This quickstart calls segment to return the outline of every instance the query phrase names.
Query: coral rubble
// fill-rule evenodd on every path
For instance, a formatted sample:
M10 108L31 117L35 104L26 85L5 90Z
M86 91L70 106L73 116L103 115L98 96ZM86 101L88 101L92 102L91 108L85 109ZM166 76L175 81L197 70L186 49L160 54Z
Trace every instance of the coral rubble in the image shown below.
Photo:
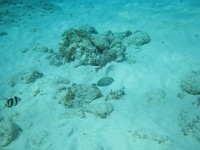
M193 71L191 72L185 76L184 76L182 80L180 80L179 85L182 90L183 91L189 93L187 94L196 95L200 95L200 71Z
M62 36L63 40L60 44L59 50L58 52L54 52L49 55L47 59L49 59L51 65L59 66L66 63L70 62L74 62L75 66L76 67L84 65L84 66L88 65L95 66L97 70L103 67L108 63L113 61L120 62L125 61L126 50L127 46L133 45L138 47L150 42L150 38L148 34L142 31L138 30L134 32L128 30L124 32L113 32L109 30L103 33L99 33L95 28L89 25L83 25L78 28L70 28L63 33Z
M98 88L97 86L93 85L89 85L77 84L73 83L72 86L67 89L67 92L63 100L64 105L69 108L75 108L80 107L84 104L90 103L91 102L96 99L100 98L102 96L101 92Z
M82 26L77 29L71 28L63 33L63 43L62 43L58 53L59 57L60 56L67 62L75 61L77 63L76 66L85 65L99 66L101 67L105 66L108 62L113 61L123 61L123 60L125 56L126 47L124 46L122 42L116 42L122 40L123 37L121 37L111 31L101 34L99 34L95 28L89 25L85 25L83 26ZM125 38L126 34L124 33L123 33Z
M113 107L110 103L106 102L101 103L103 102L99 103L91 103L87 105L84 105L83 108L85 112L93 113L94 114L100 117L100 118L104 118L103 119L108 117L112 112L113 111Z
M14 140L18 137L20 130L21 130L19 126L12 122L14 121L11 120L1 120L0 123L0 147L6 146L8 145Z
M184 109L181 111L178 117L179 124L181 131L184 136L189 136L193 137L196 141L200 143L200 119L199 110L197 109L195 110L194 108L196 107L192 106L188 106L189 108L190 109L186 108L189 110Z
M13 87L18 83L28 84L32 83L41 78L45 75L44 74L37 70L31 70L28 72L21 72L13 76L10 82L11 87Z
M107 95L105 98L106 102L108 100L113 100L111 99L117 100L121 99L125 94L125 92L124 88L119 89L114 91L111 90Z

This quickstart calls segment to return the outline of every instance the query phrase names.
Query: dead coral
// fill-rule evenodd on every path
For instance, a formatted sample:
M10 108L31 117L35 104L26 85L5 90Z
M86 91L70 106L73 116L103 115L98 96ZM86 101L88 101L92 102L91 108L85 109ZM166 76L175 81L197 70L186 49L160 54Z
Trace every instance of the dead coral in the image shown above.
M101 66L101 67L105 66L108 62L115 61L122 61L124 60L126 48L121 41L126 35L126 33L122 33L123 36L119 36L118 34L112 33L112 31L109 31L103 34L98 34L97 30L93 27L88 25L84 25L77 29L71 28L63 33L63 43L61 43L61 46L57 55L61 56L65 61L66 62L72 62L72 61L76 62L76 66L84 65Z
M114 109L112 105L110 103L106 102L102 102L100 103L91 103L87 105L84 105L83 108L85 112L88 112L96 115L103 119L108 117L112 112Z
M124 88L114 91L111 90L107 95L105 98L106 102L108 100L113 100L111 99L117 100L121 99L121 96L122 98L125 94Z
M0 123L0 147L3 147L8 145L18 137L21 130L21 128L11 120L7 119L8 120L1 120Z
M77 84L73 83L72 86L67 89L67 92L63 100L64 105L69 108L80 107L84 104L90 103L91 102L96 99L100 98L102 96L101 92L96 85L89 85Z
M38 71L34 71L30 73L31 74L27 76L26 79L25 83L28 84L34 82L38 79L43 77L44 75L44 74Z
M17 83L21 83L26 84L32 83L41 78L45 75L39 71L35 70L31 70L28 72L21 72L13 76L10 82L11 87L14 87Z
M183 77L184 78L180 80L179 85L182 90L183 91L189 93L187 94L196 95L200 95L200 71L193 71L189 73Z

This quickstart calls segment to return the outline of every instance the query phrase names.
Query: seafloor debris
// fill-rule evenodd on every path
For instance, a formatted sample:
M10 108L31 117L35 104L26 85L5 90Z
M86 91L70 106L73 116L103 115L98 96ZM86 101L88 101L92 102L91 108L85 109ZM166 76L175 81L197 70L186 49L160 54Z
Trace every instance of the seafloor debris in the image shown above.
M200 71L193 71L184 76L182 80L180 80L179 85L182 90L183 91L188 93L192 95L200 95Z
M52 53L49 57L51 64L56 66L69 62L75 62L75 66L88 65L97 66L97 68L101 68L107 64L108 63L112 61L122 62L125 58L126 46L124 45L133 45L140 46L149 42L150 40L148 34L141 31L132 32L130 31L129 30L121 33L115 33L111 31L110 30L104 33L98 33L96 29L93 27L89 25L83 25L77 29L71 28L65 31L62 36L63 36L63 42L62 42L58 53Z
M147 105L150 105L158 103L166 96L166 93L161 89L159 89L155 88L157 89L152 89L145 93L146 101Z
M179 92L178 94L177 92L177 97L181 99L184 99L186 97L187 93L185 92Z
M93 103L93 102L87 105L83 105L83 110L86 112L88 112L96 115L100 117L101 118L105 118L110 115L113 110L113 106L109 103L107 102L103 102Z
M114 81L114 79L110 77L105 77L101 78L97 83L97 86L107 86L113 83Z
M83 110L81 109L73 108L69 108L64 111L66 112L62 114L57 118L60 120L64 119L65 120L67 118L86 118L86 116Z
M89 103L96 99L100 98L102 96L101 92L96 85L89 85L77 84L73 83L72 86L67 89L67 92L63 100L64 105L69 108L73 108L80 107L84 104Z
M27 84L35 82L36 80L43 77L44 75L44 74L36 70L33 70L29 72L21 72L12 77L11 81L10 82L11 87L13 87L18 83L22 83Z
M32 134L30 134L29 141L31 147L39 149L39 148L43 147L44 144L48 136L48 132L46 130L42 130L40 131L39 131L35 133L35 132Z
M183 134L183 135L187 136L191 136L192 137L198 141L200 144L200 116L199 109L195 109L195 107L193 106L188 106L187 109L183 109L180 113L178 118L179 124L180 127Z
M44 16L51 15L52 13L53 12L59 14L61 13L61 8L46 0L36 0L32 1L28 0L0 0L0 4L1 8L0 11L0 15L1 25L10 26L23 26L33 18L40 18Z
M14 140L18 137L19 133L21 130L19 126L12 122L14 121L10 120L4 120L4 119L0 121L0 147L6 146L8 145Z
M127 44L125 45L130 45L141 46L150 42L150 38L148 34L140 30L138 30L136 31L132 34L124 39L124 42Z
M26 78L25 84L26 83L27 84L33 82L34 82L38 79L43 77L44 75L44 74L40 72L35 70L36 71L32 71Z
M64 98L63 99L63 103L65 107L66 105L68 112L68 116L73 116L74 114L72 111L75 109L80 110L83 112L81 113L88 112L94 114L100 117L101 118L105 118L111 114L114 109L112 105L103 99L95 100L103 96L97 86L98 85L92 84L93 85L77 84L73 83L72 86L67 89L67 92ZM125 94L123 90L124 89L117 91L113 92L113 95L111 95L108 97L106 98L111 99L119 99Z
M119 61L119 62L123 61L125 54L126 48L123 44L122 42L114 42L118 40L122 40L122 37L118 36L114 33L112 31L108 31L107 33L102 34L98 34L98 33L94 27L88 25L84 25L77 29L71 28L63 33L63 42L60 47L58 55L59 55L67 62L75 61L76 62L76 66L85 65L101 66L101 67L105 66L108 62L113 61ZM125 32L124 35L125 37Z
M111 99L117 100L121 99L125 94L124 88L117 90L113 91L112 89L107 95L105 98L106 102L108 100L113 100Z
M140 145L142 149L146 149L146 145L148 145L150 149L155 149L155 147L161 150L161 149L163 150L167 150L171 149L170 150L174 149L173 146L173 140L169 137L166 135L162 135L161 133L149 130L143 129L138 129L130 132L132 135L132 139L134 143L136 142ZM151 143L151 145L148 144Z

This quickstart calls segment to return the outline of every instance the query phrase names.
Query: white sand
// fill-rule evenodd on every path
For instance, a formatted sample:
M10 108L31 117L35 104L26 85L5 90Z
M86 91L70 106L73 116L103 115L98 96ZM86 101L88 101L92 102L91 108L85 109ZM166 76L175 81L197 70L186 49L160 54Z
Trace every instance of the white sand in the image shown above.
M1 101L0 117L5 118L12 118L17 124L21 126L22 131L18 138L6 147L1 147L0 149L19 150L29 150L33 149L50 150L144 150L197 150L200 144L196 139L200 137L200 130L197 130L198 137L191 134L184 136L179 125L180 121L178 118L183 109L187 112L199 112L199 107L191 104L196 102L198 96L187 95L184 99L177 98L177 93L182 92L177 83L183 74L192 71L199 71L200 42L200 3L196 2L190 3L183 0L183 3L178 2L164 2L160 3L155 1L146 3L107 1L109 2L97 2L88 0L84 2L59 2L54 4L61 7L61 10L46 14L46 16L39 17L25 18L26 22L19 20L16 25L0 25L0 31L6 31L8 35L0 36L0 97L9 97L15 95L19 96L22 100L17 106L10 108L3 108L4 103ZM141 30L147 32L150 36L151 42L145 45L141 46L139 51L130 46L127 50L127 60L121 63L112 62L96 73L93 67L82 67L74 68L72 63L58 67L49 65L46 54L37 50L30 50L40 44L41 47L47 47L58 51L59 43L62 42L61 35L63 31L71 27L75 28L84 24L89 24L93 26L100 32L111 30L115 32L122 32L128 30ZM111 90L125 88L126 95L121 99L117 101L113 100L108 101L113 105L114 110L107 118L103 119L96 116L90 113L86 113L86 117L72 116L62 115L67 112L63 105L58 103L65 94L64 92L58 93L56 91L60 86L54 82L61 77L69 79L71 83L83 83L90 84L94 83L104 76L110 76L114 78L114 83L107 87L100 88L105 96ZM27 84L19 83L12 87L10 85L11 78L20 72L26 72L36 69L44 73L44 77L35 81L34 83ZM156 100L148 103L144 93L154 89L161 89L167 94L162 100ZM33 93L39 89L40 93L35 97ZM31 49L24 53L20 51L25 48ZM71 85L63 85L68 87Z

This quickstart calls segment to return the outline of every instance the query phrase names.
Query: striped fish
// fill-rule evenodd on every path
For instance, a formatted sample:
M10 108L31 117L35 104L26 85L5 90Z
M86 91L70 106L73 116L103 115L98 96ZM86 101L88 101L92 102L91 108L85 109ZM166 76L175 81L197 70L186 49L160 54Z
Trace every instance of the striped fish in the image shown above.
M5 106L9 108L17 105L21 100L19 97L15 96L11 98L6 100L5 105Z
M114 82L114 79L110 77L104 77L102 78L97 82L97 86L102 86L100 87L107 86L108 86Z

